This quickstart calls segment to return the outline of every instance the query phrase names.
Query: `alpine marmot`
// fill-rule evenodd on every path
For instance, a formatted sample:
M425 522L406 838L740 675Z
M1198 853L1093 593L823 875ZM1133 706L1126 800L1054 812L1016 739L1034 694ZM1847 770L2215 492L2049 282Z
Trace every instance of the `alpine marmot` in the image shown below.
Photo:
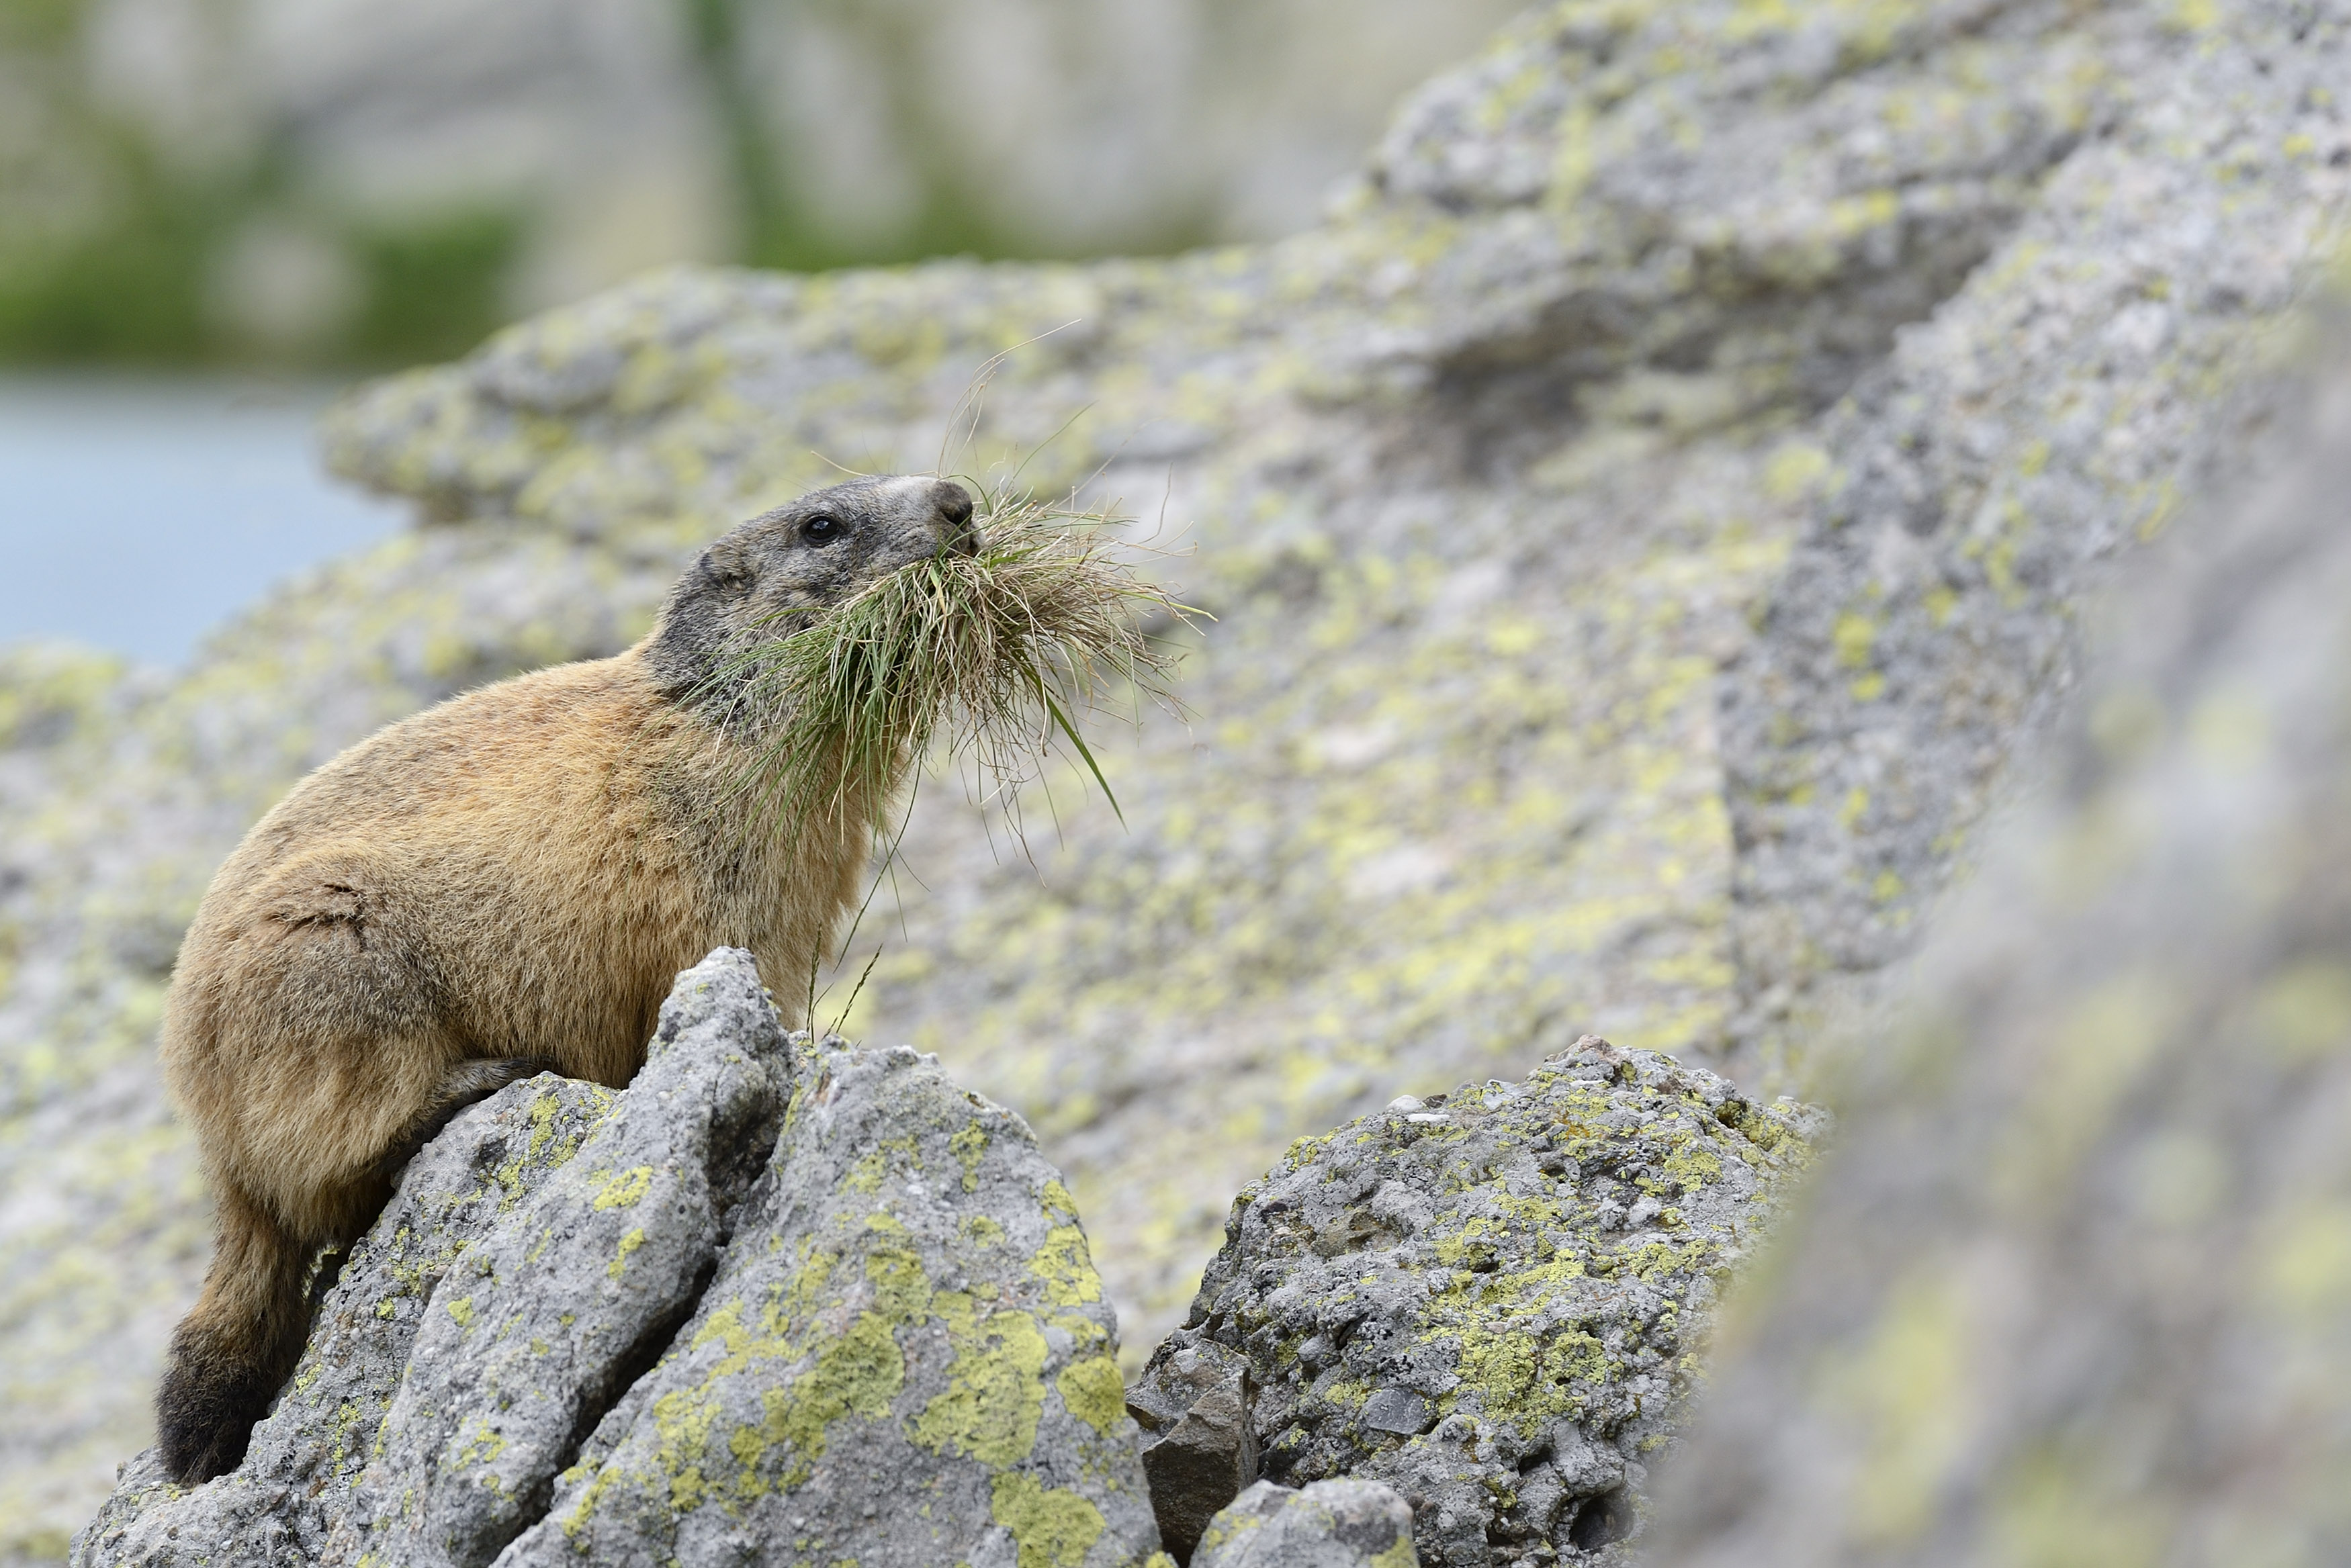
M311 774L256 825L215 876L180 950L167 1003L161 1055L170 1090L196 1131L217 1212L216 1250L199 1300L177 1330L158 1400L159 1441L168 1471L190 1484L230 1470L306 1342L314 1260L355 1240L383 1205L402 1163L461 1107L542 1069L620 1087L636 1072L673 976L720 945L749 949L780 997L806 980L856 895L876 827L901 783L826 809L826 820L758 826L740 791L757 717L723 701L734 654L935 551L974 549L973 498L946 480L862 478L816 493L730 530L684 572L647 638L619 656L539 670L461 696L381 731Z

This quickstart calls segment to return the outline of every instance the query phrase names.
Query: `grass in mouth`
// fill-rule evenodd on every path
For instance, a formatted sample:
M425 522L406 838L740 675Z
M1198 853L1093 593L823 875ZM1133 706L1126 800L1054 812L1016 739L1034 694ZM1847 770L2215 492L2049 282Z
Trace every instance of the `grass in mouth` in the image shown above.
M1117 802L1079 726L1112 695L1168 701L1167 654L1145 634L1145 621L1162 615L1186 621L1196 614L1138 576L1118 552L1115 513L1045 501L1027 492L982 490L979 550L969 556L943 550L885 576L790 634L757 642L734 656L712 684L736 711L760 715L753 762L735 784L754 799L755 815L789 833L810 822L886 809L890 790L944 738L949 758L967 764L987 792L1008 798L1050 751L1066 742L1116 810Z

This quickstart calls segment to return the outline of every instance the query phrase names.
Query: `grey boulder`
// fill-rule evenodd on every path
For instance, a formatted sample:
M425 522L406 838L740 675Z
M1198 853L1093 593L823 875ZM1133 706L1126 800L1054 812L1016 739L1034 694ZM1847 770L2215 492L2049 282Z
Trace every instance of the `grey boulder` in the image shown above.
M374 1454L329 1544L329 1559L484 1568L545 1509L556 1477L577 1453L581 1438L691 1312L730 1229L729 1217L761 1170L793 1085L790 1051L747 953L723 950L680 977L662 1013L645 1066L572 1158L467 1250L436 1295L410 1350L407 1372L374 1434Z
M1579 1556L1628 1538L1640 1521L1646 1467L1673 1441L1722 1277L1750 1252L1787 1179L1805 1167L1823 1118L1791 1100L1759 1106L1715 1075L1588 1036L1521 1082L1473 1084L1424 1101L1410 1096L1322 1137L1301 1139L1279 1166L1240 1195L1187 1322L1154 1353L1134 1400L1165 1399L1185 1360L1214 1345L1246 1355L1259 1392L1252 1414L1267 1480L1295 1485L1344 1477L1391 1484L1411 1507L1421 1561L1477 1565Z
M474 1243L575 1155L617 1098L598 1085L542 1076L514 1085L463 1114L411 1162L394 1199L343 1262L340 1277L321 1305L305 1355L274 1409L256 1428L243 1464L228 1475L192 1490L172 1484L151 1449L121 1466L116 1490L72 1544L73 1568L177 1567L212 1562L248 1568L294 1568L318 1563L373 1458L373 1438L410 1366L410 1351L427 1318L465 1290L440 1291Z
M1117 1333L1070 1195L1019 1117L958 1087L933 1060L903 1046L883 1051L828 1048L799 1094L738 1233L690 1322L590 1438L546 1514L500 1561L507 1565L731 1563L764 1556L914 1568L959 1561L979 1568L1097 1568L1144 1562L1159 1545L1116 1360Z
M2044 788L2011 812L1980 874L1923 953L1906 1007L1856 1062L1839 1106L1843 1130L1779 1256L1761 1274L1660 1506L1650 1561L1660 1568L1840 1568L1844 1565L2341 1563L2351 1561L2351 340L2325 344L2334 369L2280 414L2262 489L2179 524L2159 568L2110 607L2104 649L2062 730Z

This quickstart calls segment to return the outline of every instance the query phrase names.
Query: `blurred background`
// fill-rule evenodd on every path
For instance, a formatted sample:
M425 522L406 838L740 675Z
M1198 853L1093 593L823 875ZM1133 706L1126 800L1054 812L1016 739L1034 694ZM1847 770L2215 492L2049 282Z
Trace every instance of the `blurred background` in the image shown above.
M329 486L309 454L309 423L336 384L359 373L455 356L502 323L663 264L691 260L810 270L953 254L1030 258L1150 253L1279 235L1309 225L1404 90L1478 46L1514 7L1510 0L0 0L0 642L65 636L166 664L271 579L399 525L395 511Z

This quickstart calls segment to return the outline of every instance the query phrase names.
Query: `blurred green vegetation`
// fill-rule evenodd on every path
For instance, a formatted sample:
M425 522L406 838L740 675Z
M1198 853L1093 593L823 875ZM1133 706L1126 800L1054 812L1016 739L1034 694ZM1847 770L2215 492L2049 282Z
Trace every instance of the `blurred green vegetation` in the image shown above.
M367 369L445 358L464 351L513 314L507 284L530 214L518 207L472 206L426 213L403 222L340 211L296 192L282 137L263 136L250 151L187 158L152 126L102 101L90 82L89 32L97 18L98 0L0 0L0 366L308 364ZM353 287L329 330L294 342L259 339L220 307L220 276L232 247L254 222L288 214L350 267Z
M1006 218L997 206L974 195L970 179L944 154L954 140L959 105L923 94L911 73L885 78L887 123L917 130L906 147L919 192L913 213L885 236L845 240L817 216L778 151L757 85L746 74L746 23L759 0L681 0L708 99L726 142L726 172L741 228L740 258L750 265L797 271L909 262L937 255L970 255L984 259L1082 259L1090 251L1053 244ZM919 12L902 6L859 6L859 0L830 0L831 6L888 57L905 59L920 52ZM1169 254L1209 243L1216 237L1214 216L1206 201L1178 198L1150 229L1131 237L1127 249L1144 254Z
M364 371L454 357L533 303L516 284L547 214L540 197L468 198L450 207L373 213L298 175L298 132L227 95L226 135L176 134L118 83L103 91L93 30L106 23L99 0L0 0L0 366L289 366ZM768 0L674 0L716 147L719 222L734 260L794 271L903 262L939 254L1045 258L1082 253L1026 231L987 203L943 148L956 136L954 105L927 102L911 82L895 82L884 118L916 131L904 146L919 192L912 212L883 233L847 237L822 221L795 182L763 101L746 31ZM235 276L256 234L294 234L316 265L310 282L330 297L306 319L271 325L290 287L265 268L241 283ZM1174 251L1215 238L1206 204L1179 201L1122 249ZM862 36L911 51L920 40L886 36L918 25L920 11L902 6L843 13ZM205 23L237 47L235 6L212 7Z
M203 263L238 202L231 192L178 187L157 173L153 160L129 135L104 136L118 188L104 219L78 234L0 237L0 359L22 362L182 360L204 357L210 346L201 298ZM62 11L71 0L10 0L16 4Z
M360 273L360 299L341 329L327 341L292 348L256 343L217 318L206 297L214 265L244 218L263 205L246 182L211 182L186 187L156 175L152 159L134 145L116 155L119 193L106 221L82 233L45 243L0 240L0 363L30 366L308 362L375 369L450 358L465 352L511 315L503 287L525 227L524 213L495 210L458 211L409 225L351 223L342 239Z
M448 213L413 227L365 229L353 237L360 259L364 304L355 318L349 350L360 361L376 363L454 358L470 348L508 316L502 284L523 237L523 214L513 211L482 210Z
M590 294L666 262L734 262L804 272L965 254L986 260L1159 254L1266 236L1307 223L1409 86L1480 42L1513 0L0 0L0 366L94 364L373 370L459 355L504 321Z

